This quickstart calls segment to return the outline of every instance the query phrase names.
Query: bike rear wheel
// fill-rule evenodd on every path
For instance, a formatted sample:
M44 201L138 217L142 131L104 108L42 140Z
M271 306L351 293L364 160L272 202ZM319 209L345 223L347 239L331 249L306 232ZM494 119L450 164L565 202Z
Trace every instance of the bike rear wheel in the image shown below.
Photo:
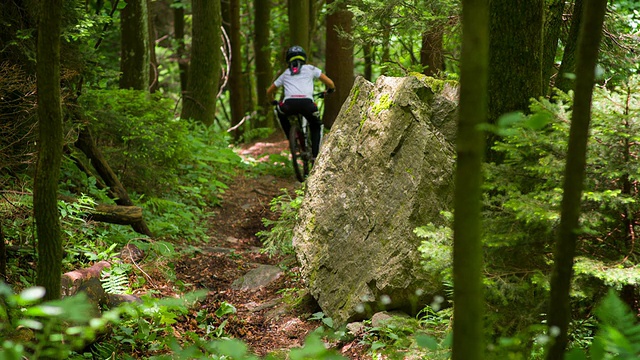
M304 134L301 128L296 124L292 124L290 129L289 138L290 149L292 157L292 163L297 180L303 182L309 173L310 164L309 153L310 150L306 143Z

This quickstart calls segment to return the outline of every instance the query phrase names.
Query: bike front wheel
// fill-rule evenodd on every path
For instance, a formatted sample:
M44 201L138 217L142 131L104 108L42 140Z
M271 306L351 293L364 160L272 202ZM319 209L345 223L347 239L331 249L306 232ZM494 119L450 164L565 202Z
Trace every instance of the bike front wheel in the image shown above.
M299 126L292 124L289 135L289 142L292 159L292 163L297 180L303 182L309 173L310 163L309 154L310 150L307 145L305 140L305 136L302 130Z

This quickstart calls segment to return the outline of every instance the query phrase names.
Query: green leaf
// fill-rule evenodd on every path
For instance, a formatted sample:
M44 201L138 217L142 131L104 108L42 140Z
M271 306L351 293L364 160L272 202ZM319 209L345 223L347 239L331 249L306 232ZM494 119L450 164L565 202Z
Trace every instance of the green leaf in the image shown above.
M332 318L328 317L326 317L322 319L322 322L330 328L333 328L333 323L334 325Z
M61 307L57 306L41 305L43 306L37 306L29 308L24 312L26 315L40 317L52 317L60 315L65 312Z
M220 307L216 310L215 315L219 317L223 317L224 315L236 313L236 309L233 305L223 301Z
M582 349L579 349L575 348L566 353L564 359L567 360L587 360L587 359L586 355Z
M525 115L521 112L511 112L509 113L504 114L498 118L497 122L496 122L499 128L506 128L511 126L523 120Z
M19 304L24 305L35 302L43 298L46 292L46 290L42 287L36 286L38 287L33 287L26 289L19 294Z
M234 359L244 359L247 353L247 346L241 341L233 339L229 340L223 340L218 343L218 348L221 353Z
M426 348L431 350L434 351L438 349L438 344L437 340L432 337L425 334L418 334L417 336L416 334L416 339L417 345L423 348Z
M548 124L553 120L553 115L547 112L538 112L528 117L525 123L526 126L534 130L540 130Z
M18 324L31 329L36 330L40 330L43 328L43 324L39 321L38 321L31 319L22 319L18 321Z

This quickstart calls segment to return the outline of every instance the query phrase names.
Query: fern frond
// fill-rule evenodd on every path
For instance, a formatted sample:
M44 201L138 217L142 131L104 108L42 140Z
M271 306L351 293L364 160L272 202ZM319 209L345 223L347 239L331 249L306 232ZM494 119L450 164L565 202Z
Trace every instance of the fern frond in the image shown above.
M129 279L127 274L125 270L121 267L114 267L111 269L104 269L101 274L101 280L102 286L106 293L111 294L126 294L131 292L129 284Z

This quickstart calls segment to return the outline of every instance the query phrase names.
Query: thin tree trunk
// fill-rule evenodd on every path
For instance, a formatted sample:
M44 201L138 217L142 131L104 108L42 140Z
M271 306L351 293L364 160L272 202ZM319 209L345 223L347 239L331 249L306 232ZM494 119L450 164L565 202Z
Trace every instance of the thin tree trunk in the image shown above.
M363 45L364 67L364 78L369 81L372 81L373 58L373 47L369 44L368 43Z
M389 61L390 63L390 49L391 33L391 29L390 18L384 17L381 21L383 27L381 37L382 35L381 44L382 51L380 61L380 66L381 64L384 68Z
M126 5L121 11L121 75L119 84L121 89L148 90L149 82L149 38L148 17L147 0L126 0Z
M477 126L487 121L487 95L489 47L489 6L487 0L462 0L462 22L463 30L461 64L460 97L457 148L457 162L455 179L453 267L454 285L454 315L452 360L482 360L484 352L482 272L483 265L481 235L481 201L482 167L484 148L484 136Z
M436 22L436 23L428 28L422 35L422 44L420 54L420 62L423 68L423 73L428 76L433 76L444 70L443 42L444 34L444 27L440 24Z
M152 11L151 0L146 0L148 12L149 46L149 89L150 93L154 93L159 89L158 64L156 53L156 43L157 33L154 24L154 17Z
M583 0L575 0L575 1L572 13L572 18L569 33L564 50L562 61L555 81L555 87L565 92L567 92L574 89L574 82L572 74L574 73L576 65L576 51L578 44L578 39L583 13Z
M2 222L0 222L0 282L6 282L8 281L7 274L7 264L6 249L6 245L2 226Z
M489 123L495 123L499 117L507 113L517 111L528 112L531 98L537 98L543 94L542 81L542 52L543 0L514 0L510 1L496 0L490 0L490 18L489 83ZM486 153L487 161L498 163L502 161L501 155L492 150L493 143L498 140L498 136L491 134L488 139Z
M310 39L310 28L309 13L310 0L288 0L288 12L289 32L290 46L296 45L301 46L307 51L310 51L309 47Z
M571 279L577 239L580 227L579 221L581 202L581 197L585 175L587 144L589 132L592 95L595 78L595 71L607 0L590 0L585 3L582 26L580 31L576 67L576 86L564 177L563 196L561 204L561 217L557 242L554 251L554 267L551 275L548 319L549 333L559 333L546 355L547 360L562 360L568 340L568 327L571 312L570 297Z
M270 60L271 58L271 50L269 40L270 22L271 4L270 0L254 0L254 40L255 66L258 104L260 119L262 119L259 125L260 127L275 128L274 117L270 107L267 103L266 91L273 81L273 72Z
M61 101L60 94L60 50L61 14L62 0L48 0L42 2L38 29L36 73L37 77L37 94L38 106L37 110L39 129L38 157L34 187L33 204L38 240L38 259L36 284L46 289L45 300L53 300L61 298L62 248L61 230L57 202L58 183L62 158L63 138Z
M174 8L174 31L177 44L176 53L180 75L181 94L187 90L188 74L188 60L186 57L184 33L184 3L180 0L175 0L174 3L179 5Z
M221 11L220 0L192 0L192 21L193 30L191 54L191 62L189 66L189 75L188 88L183 97L183 107L181 117L185 119L193 119L199 121L208 126L212 125L215 119L216 99L220 77L221 63L220 47L221 43Z
M323 123L330 129L334 122L344 101L345 101L349 94L353 85L354 77L354 70L353 43L346 37L340 35L339 31L345 33L348 37L351 33L352 23L352 14L348 9L346 3L340 2L333 13L328 14L326 21L326 59L328 59L325 70L328 77L334 80L336 87L336 92L325 98L325 105L323 117ZM327 0L328 5L334 3L334 0Z
M231 49L231 67L229 80L230 86L230 99L232 119L231 126L234 127L240 123L244 115L244 81L242 71L242 46L240 22L240 0L229 0L230 33ZM235 141L239 140L243 132L241 127L234 129L233 134Z
M253 24L252 0L250 5L245 3L246 7L242 6L244 2L241 2L240 11L240 34L242 39L246 39L243 45L244 52L243 60L242 75L244 87L243 88L243 100L244 98L243 110L244 114L250 114L256 109L255 102L256 101L254 92L256 75L255 74L255 65L251 63L255 57L255 53L253 53L253 45L251 39L251 28ZM251 129L255 128L257 124L251 121L244 129ZM249 29L244 32L243 29Z
M559 36L562 25L562 18L565 6L565 0L552 0L546 12L544 29L543 58L542 62L543 72L543 90L546 95L550 86L551 78L554 72L555 58L557 53Z

